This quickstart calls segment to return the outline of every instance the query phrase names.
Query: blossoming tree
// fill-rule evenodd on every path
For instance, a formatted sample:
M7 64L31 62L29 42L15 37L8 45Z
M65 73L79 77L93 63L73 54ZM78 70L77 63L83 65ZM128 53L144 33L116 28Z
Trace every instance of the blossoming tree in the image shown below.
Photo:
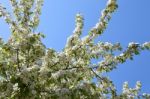
M108 0L106 7L101 13L101 16L97 24L90 30L86 36L81 38L80 35L82 34L83 22L83 17L79 14L76 15L76 22L75 29L72 34L67 40L66 45L62 51L58 52L51 48L46 48L44 44L40 41L44 36L41 32L37 32L36 29L39 24L39 17L41 13L41 7L43 4L43 0L9 0L11 4L13 12L12 16L7 10L6 12L6 8L0 5L0 17L3 17L6 23L10 26L11 34L9 39L6 43L0 37L0 98L3 99L7 98L8 99L60 99L124 99L128 99L141 98L150 99L150 94L143 94L139 93L142 84L138 81L135 88L129 88L127 81L123 85L123 93L118 94L112 81L107 77L101 74L103 73L110 72L117 67L118 64L126 62L127 59L132 59L134 55L138 55L141 51L146 49L150 51L150 42L145 42L144 44L134 43L129 43L128 48L122 51L120 43L113 44L106 42L102 42L94 43L94 39L102 34L106 28L108 23L111 18L112 14L118 7L116 0ZM98 59L101 58L103 59L99 62L95 63L91 59ZM120 51L120 55L115 55L114 51ZM92 82L93 78L97 78L97 82Z

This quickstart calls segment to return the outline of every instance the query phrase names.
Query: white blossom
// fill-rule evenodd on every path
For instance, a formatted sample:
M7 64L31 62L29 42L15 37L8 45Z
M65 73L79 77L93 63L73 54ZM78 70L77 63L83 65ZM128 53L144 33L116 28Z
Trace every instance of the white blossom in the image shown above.
M16 91L18 90L18 83L17 83L13 85L13 90Z

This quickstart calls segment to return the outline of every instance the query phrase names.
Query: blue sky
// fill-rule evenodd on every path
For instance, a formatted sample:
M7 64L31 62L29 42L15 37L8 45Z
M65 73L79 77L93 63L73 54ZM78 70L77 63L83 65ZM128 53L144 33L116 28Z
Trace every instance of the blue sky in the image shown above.
M66 42L67 37L71 35L73 30L74 30L75 23L74 21L76 13L81 12L84 17L85 21L84 24L83 36L87 34L88 30L95 25L99 18L101 10L104 8L107 0L75 0L73 1L69 0L45 0L44 5L42 11L40 26L39 25L38 31L39 31L43 32L46 36L46 37L43 41L46 46L49 47L54 48L59 51L63 48ZM122 47L126 47L128 43L132 41L136 42L143 43L146 41L150 41L150 13L149 9L150 9L149 3L150 5L150 0L118 0L119 7L118 9L113 15L112 19L109 24L108 27L103 35L96 40L102 41L113 42L111 43L119 42L124 46ZM142 92L148 92L150 93L150 60L149 62L150 56L150 51L143 51L139 56L135 56L134 60L132 61L129 60L124 64L119 65L117 69L108 74L110 77L114 82L119 92L121 91L123 82L125 81L129 81L129 85L134 88L135 83L140 80L142 83ZM6 40L9 36L10 34L8 26L1 18L0 20L0 36L4 38ZM9 4L9 0L0 0L0 4L1 3L6 6L10 11Z

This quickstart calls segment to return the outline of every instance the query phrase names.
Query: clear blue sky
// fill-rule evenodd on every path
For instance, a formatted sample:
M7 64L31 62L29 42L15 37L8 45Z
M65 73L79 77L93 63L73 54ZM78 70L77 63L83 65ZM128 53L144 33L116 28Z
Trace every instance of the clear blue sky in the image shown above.
M45 0L44 5L42 11L40 27L37 29L42 32L46 35L46 38L42 41L47 45L45 46L54 48L59 51L63 48L66 42L67 37L72 34L73 29L74 31L74 26L75 22L74 21L76 13L81 12L84 16L85 22L83 35L86 35L89 29L95 25L99 18L101 10L104 8L107 0L77 0L79 1L73 0ZM103 35L96 40L102 41L106 41L114 43L117 42L121 42L124 48L125 47L126 47L128 43L132 41L136 42L143 43L146 41L150 41L150 13L149 9L150 9L149 3L150 5L150 0L118 0L119 8L113 15L112 19L109 24L107 29ZM129 85L133 88L136 82L136 81L140 80L142 83L142 92L150 92L150 51L143 51L140 56L135 56L135 57L133 61L128 60L127 63L119 65L117 69L108 74L110 77L114 82L116 86L118 91L120 92L122 88L122 83L125 81L129 81ZM5 40L9 37L10 33L8 27L1 18L0 21L0 36L4 38ZM1 3L9 8L9 0L0 0L0 4Z

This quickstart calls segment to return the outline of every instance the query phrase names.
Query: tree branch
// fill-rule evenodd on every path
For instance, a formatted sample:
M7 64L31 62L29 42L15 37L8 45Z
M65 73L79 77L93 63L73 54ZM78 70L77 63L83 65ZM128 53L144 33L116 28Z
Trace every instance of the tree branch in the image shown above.
M17 66L20 72L20 66L19 53L19 49L16 49L17 55Z

